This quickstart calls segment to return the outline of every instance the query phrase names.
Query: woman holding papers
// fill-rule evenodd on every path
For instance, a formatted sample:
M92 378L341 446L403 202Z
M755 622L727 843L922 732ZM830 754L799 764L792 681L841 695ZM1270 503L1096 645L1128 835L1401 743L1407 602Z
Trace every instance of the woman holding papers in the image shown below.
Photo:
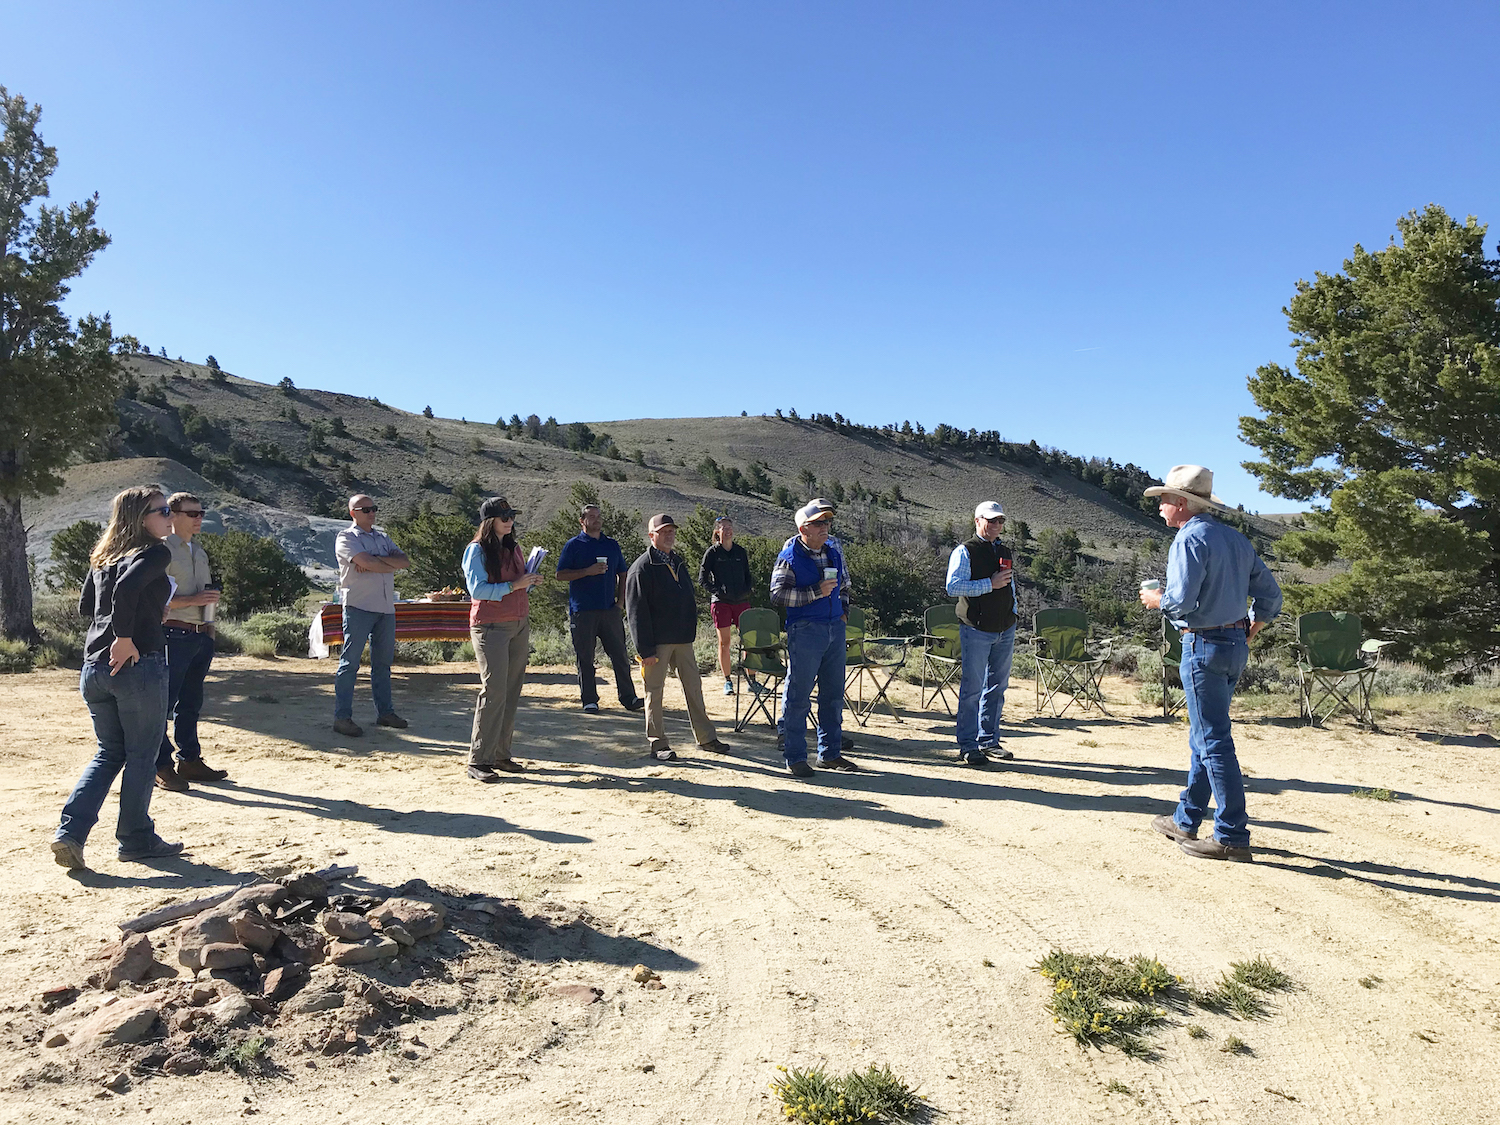
M517 514L503 497L491 497L481 504L479 529L463 555L463 572L472 600L470 614L471 636L481 678L472 730L468 777L486 784L499 781L499 771L520 772L523 767L511 758L513 730L529 651L529 588L543 580L540 574L530 573L516 540L514 520Z

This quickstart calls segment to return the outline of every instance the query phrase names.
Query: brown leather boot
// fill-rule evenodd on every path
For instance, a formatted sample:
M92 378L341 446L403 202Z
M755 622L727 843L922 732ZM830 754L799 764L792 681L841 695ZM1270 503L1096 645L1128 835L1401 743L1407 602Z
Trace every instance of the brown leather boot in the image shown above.
M172 765L161 767L156 771L156 786L172 792L184 792L189 791L189 785L178 773Z
M203 781L208 782L225 780L228 776L227 770L217 769L210 767L201 759L193 758L181 760L176 764L176 772L179 778L189 781Z

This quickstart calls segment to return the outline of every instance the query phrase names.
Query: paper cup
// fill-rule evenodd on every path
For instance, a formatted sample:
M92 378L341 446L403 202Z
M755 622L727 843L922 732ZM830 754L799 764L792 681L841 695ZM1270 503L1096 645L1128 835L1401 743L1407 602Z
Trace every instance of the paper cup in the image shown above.
M824 580L836 580L838 577L838 572L837 568L831 567L826 567L823 571Z
M596 562L600 564L608 565L609 560L607 556L596 556Z
M1157 580L1145 580L1140 583L1141 590L1146 591L1146 590L1153 591L1161 589L1161 582Z

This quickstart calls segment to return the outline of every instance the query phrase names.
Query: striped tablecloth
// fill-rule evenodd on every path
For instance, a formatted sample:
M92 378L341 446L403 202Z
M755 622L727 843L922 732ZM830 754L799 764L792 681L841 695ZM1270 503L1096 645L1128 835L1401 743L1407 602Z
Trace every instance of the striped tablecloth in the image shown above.
M471 602L465 600L458 602L397 602L396 607L396 641L466 641L470 639L469 615ZM329 602L313 615L309 630L309 657L327 658L331 647L342 645L342 604Z

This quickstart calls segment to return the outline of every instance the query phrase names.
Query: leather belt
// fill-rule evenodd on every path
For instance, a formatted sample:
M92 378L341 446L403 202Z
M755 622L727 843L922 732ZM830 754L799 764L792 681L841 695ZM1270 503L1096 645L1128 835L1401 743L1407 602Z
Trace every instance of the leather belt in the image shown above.
M168 620L163 622L163 628L172 628L199 633L205 632L212 628L211 623L196 623L173 620Z
M1185 633L1191 632L1198 633L1220 630L1231 629L1241 629L1248 630L1250 626L1250 622L1248 618L1244 618L1236 622L1224 625L1209 627L1186 627L1181 631Z

